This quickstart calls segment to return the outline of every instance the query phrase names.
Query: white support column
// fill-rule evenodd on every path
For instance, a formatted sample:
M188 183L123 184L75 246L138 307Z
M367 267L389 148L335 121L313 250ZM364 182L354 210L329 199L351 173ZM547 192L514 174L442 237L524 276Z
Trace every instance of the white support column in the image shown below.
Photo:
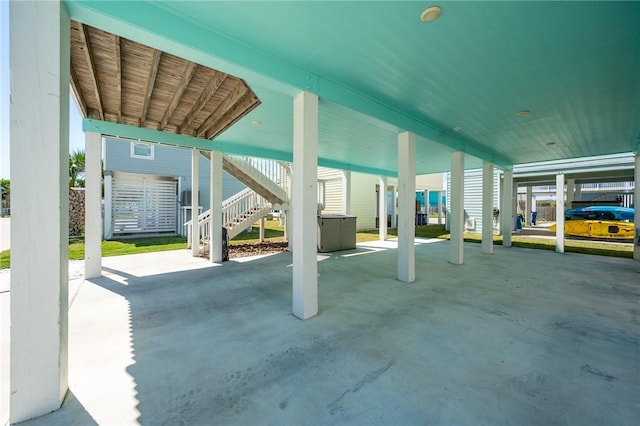
M262 243L265 241L265 218L264 216L260 219L259 234L259 242Z
M408 132L403 132L398 135L398 227L397 231L398 249L398 280L410 283L415 281L415 180L416 176L415 167L416 138L415 134Z
M555 251L559 253L564 253L564 212L565 208L564 195L564 188L565 182L563 173L559 173L556 177L556 246Z
M513 213L513 174L512 170L505 170L503 174L502 193L502 203L500 215L501 219L501 227L503 238L503 247L512 247Z
M379 203L379 210L378 214L379 218L379 239L384 242L387 238L387 176L379 176Z
M493 163L485 162L483 164L483 173L482 178L483 182L482 205L482 253L489 254L493 254L494 250L493 243L493 209L494 167Z
M85 278L89 279L101 277L101 244L102 240L101 205L101 172L102 134L87 132L85 135Z
M9 2L11 83L10 122L12 212L11 223L10 372L9 423L13 424L46 414L59 408L68 390L68 253L69 217L68 182L69 128L70 20L63 2Z
M396 185L392 186L392 194L391 201L392 199L391 212L391 228L397 228L397 192L398 188Z
M640 152L636 152L635 156L634 191L634 206L635 210L634 217L635 231L634 246L633 259L639 261L640 261Z
M532 224L532 212L534 211L533 206L532 186L527 184L526 189L526 217L525 219L527 223L528 223L530 227Z
M318 96L308 92L302 92L294 97L293 120L294 125L293 138L293 170L292 195L292 220L291 237L293 241L293 314L301 319L308 319L318 314L317 241L317 160L318 138Z
M582 200L582 196L581 192L582 188L582 184L579 183L575 185L575 188L574 197L573 201L580 201Z
M198 257L200 248L200 232L198 223L199 209L199 198L198 194L199 190L199 159L200 151L196 149L192 149L192 165L191 188L191 195L192 207L191 211L192 215L191 219L192 223L191 234L191 248L193 257Z
M455 264L463 264L463 251L464 211L464 152L458 151L451 154L451 182L450 221L450 263Z
M438 194L438 225L442 225L443 213L443 212L442 191L439 191Z
M575 197L575 180L573 179L569 179L567 180L566 191L566 204L570 209Z
M351 171L343 171L342 181L344 190L343 193L343 198L342 202L343 208L343 215L350 215L351 207L350 209L351 199L351 190L352 186L351 181Z
M209 260L213 263L222 261L222 240L223 236L222 227L222 214L223 168L223 157L221 152L217 151L210 151L210 209L211 207L210 223Z

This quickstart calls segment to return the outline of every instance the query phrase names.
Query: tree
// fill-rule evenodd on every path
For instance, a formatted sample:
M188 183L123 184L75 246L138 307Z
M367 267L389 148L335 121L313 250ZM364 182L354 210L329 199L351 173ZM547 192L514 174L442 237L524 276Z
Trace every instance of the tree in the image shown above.
M4 208L9 208L10 206L10 180L6 179L0 179L1 195L2 193L1 200L1 207Z
M69 154L69 178L70 176L69 185L71 187L84 187L85 165L85 152L82 150L77 150Z

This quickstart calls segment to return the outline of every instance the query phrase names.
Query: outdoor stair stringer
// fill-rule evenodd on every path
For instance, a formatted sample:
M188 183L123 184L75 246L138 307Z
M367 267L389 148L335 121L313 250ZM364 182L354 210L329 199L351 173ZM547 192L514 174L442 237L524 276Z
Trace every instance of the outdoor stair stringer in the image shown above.
M223 155L223 169L251 189L275 206L287 206L289 202L286 190L278 184L263 174L248 162L240 158ZM210 154L206 151L201 152L205 157L210 159Z
M272 205L267 205L261 208L256 208L237 217L232 221L223 225L227 230L229 241L235 237L255 223L255 222L268 214L272 209Z
M268 204L263 207L257 207L238 216L223 225L227 230L227 234L229 241L253 225L258 220L267 215L272 209L272 205ZM206 255L209 253L209 239L207 238L200 241L200 255Z

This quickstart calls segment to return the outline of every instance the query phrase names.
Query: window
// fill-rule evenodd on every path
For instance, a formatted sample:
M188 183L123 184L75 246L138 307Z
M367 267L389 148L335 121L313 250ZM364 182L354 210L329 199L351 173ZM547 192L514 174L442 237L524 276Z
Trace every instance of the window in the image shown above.
M154 158L154 148L153 144L146 143L140 142L131 142L130 156L133 158L153 160Z

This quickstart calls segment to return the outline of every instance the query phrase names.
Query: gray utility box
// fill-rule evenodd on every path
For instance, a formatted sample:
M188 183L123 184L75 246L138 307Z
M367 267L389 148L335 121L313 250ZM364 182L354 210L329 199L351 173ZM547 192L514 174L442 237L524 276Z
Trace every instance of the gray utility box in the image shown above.
M330 252L356 248L356 217L343 215L322 215L318 217L318 252Z

